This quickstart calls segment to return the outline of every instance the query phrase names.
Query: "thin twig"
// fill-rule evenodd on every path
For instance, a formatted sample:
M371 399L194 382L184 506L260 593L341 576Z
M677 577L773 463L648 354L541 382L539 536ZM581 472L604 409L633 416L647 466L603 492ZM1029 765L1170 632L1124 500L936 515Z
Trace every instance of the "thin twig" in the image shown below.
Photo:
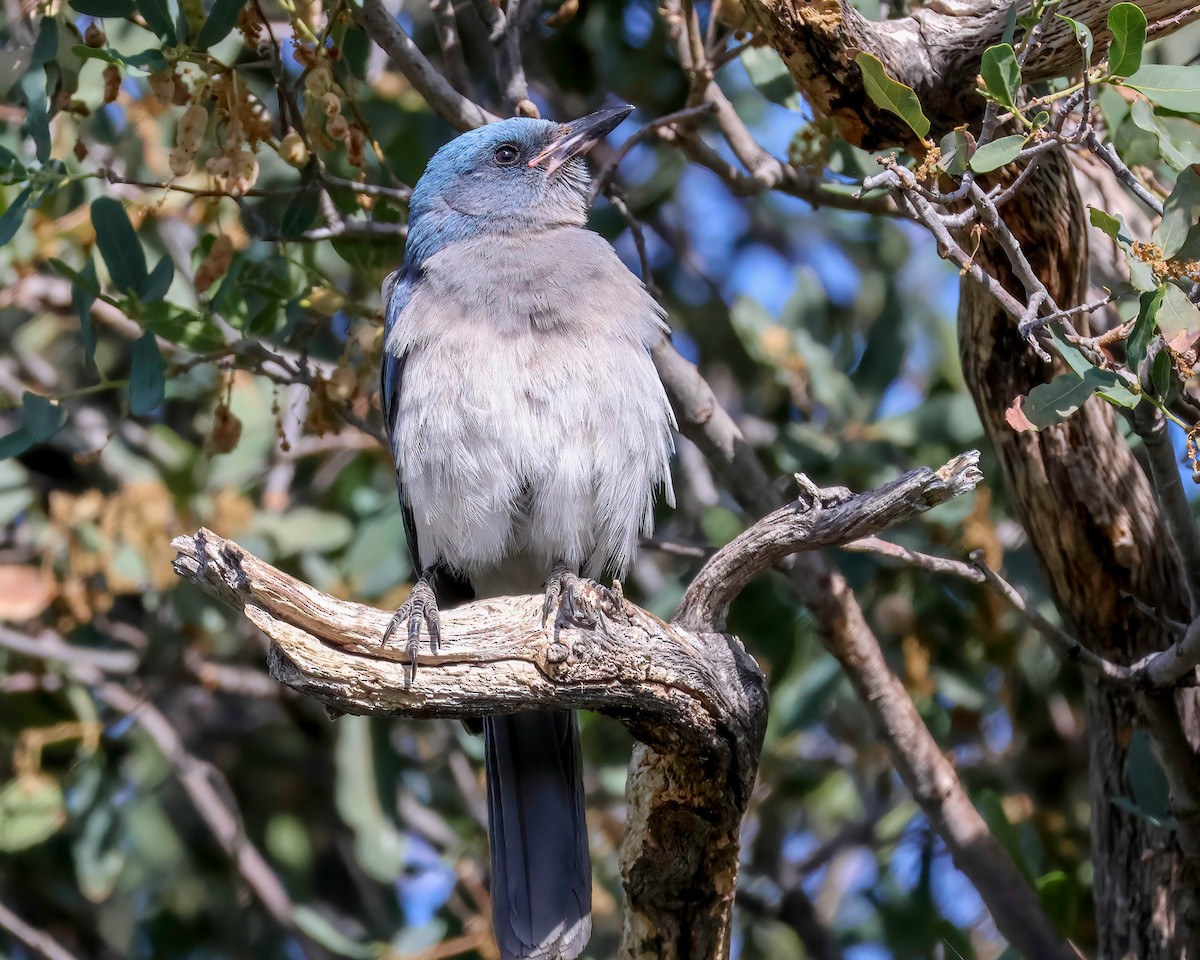
M66 949L47 933L27 923L0 902L0 927L8 931L22 944L46 960L76 960L75 956Z
M908 565L931 572L954 576L976 583L984 583L986 578L978 568L965 562L914 551L899 544L884 540L876 536L870 536L841 545L840 549L852 552L870 554L902 562Z
M594 202L599 193L604 191L619 165L634 147L653 136L660 136L664 130L698 118L712 112L715 107L710 101L696 106L689 107L664 115L642 126L620 145L597 172L589 189L588 203Z
M521 41L524 25L529 20L528 11L532 8L536 9L537 3L532 0L522 5L522 0L508 0L503 14L490 0L478 0L476 8L487 7L496 13L495 25L490 38L493 44L497 80L505 110L511 115L538 116L538 110L529 98L528 85L521 54Z
M1093 154L1112 169L1120 181L1126 185L1132 193L1157 215L1163 216L1163 203L1148 190L1133 174L1120 158L1111 144L1102 143L1097 136L1094 129L1089 129L1086 135L1085 142Z
M322 171L319 175L322 182L327 186L347 189L361 195L391 199L403 204L408 203L411 198L412 188L407 186L399 187L391 187L348 179Z
M972 183L968 191L969 198L980 214L981 221L1004 252L1015 275L1023 285L1029 302L1018 326L1020 335L1037 348L1033 333L1036 328L1035 322L1042 307L1046 307L1050 312L1058 312L1059 308L1034 270L1020 245L997 210L977 184Z
M1149 479L1158 499L1164 520L1174 542L1181 560L1191 616L1200 618L1200 534L1184 489L1166 420L1159 409L1149 402L1143 400L1129 417L1134 429L1142 439L1147 456Z
M1121 685L1129 685L1133 679L1133 669L1106 660L1082 645L1074 638L1027 605L1024 599L1016 588L984 563L982 551L974 551L971 557L988 584L1015 608L1022 611L1038 629L1040 633L1052 643L1064 658L1082 663L1101 677Z
M470 76L466 66L461 40L458 32L453 0L430 0L429 5L431 15L441 48L447 79L454 89L465 97L469 97L471 89Z
M49 630L44 630L36 636L26 635L0 623L0 646L26 656L89 667L107 674L126 674L134 672L138 666L138 655L130 651L87 648L69 644L58 634Z
M361 16L366 31L385 52L395 61L414 88L423 96L440 116L460 131L465 131L494 121L498 118L462 95L431 65L419 48L387 10L382 0L364 0Z
M675 615L676 621L694 628L706 623L723 630L730 604L752 578L786 556L860 539L905 521L941 503L969 492L983 479L978 466L978 450L959 455L937 470L919 467L874 490L859 494L819 490L800 475L801 493L797 500L767 515L716 552L690 583Z

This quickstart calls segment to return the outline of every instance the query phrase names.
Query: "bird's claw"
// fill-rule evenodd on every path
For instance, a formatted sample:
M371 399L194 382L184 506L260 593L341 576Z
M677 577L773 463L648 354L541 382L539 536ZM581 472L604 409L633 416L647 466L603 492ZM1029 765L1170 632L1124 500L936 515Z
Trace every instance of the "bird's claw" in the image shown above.
M431 652L436 653L441 639L441 626L437 601L429 578L423 576L418 579L408 598L394 613L383 635L382 645L386 646L402 625L407 624L407 636L406 649L412 669L412 677L416 676L422 622L427 630Z
M592 627L605 623L600 606L586 597L583 589L585 585L594 590L600 599L614 609L623 609L623 596L618 581L612 590L594 581L580 577L567 567L561 564L556 566L546 583L543 607L542 623L545 627L555 606L566 620L583 626Z

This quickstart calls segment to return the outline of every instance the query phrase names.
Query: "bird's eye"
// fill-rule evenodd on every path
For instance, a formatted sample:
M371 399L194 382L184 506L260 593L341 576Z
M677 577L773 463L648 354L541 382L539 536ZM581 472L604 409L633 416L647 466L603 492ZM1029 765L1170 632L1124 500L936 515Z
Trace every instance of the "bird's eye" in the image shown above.
M510 144L503 144L496 149L494 153L494 158L497 163L502 166L509 166L515 164L519 158L519 150L514 146Z

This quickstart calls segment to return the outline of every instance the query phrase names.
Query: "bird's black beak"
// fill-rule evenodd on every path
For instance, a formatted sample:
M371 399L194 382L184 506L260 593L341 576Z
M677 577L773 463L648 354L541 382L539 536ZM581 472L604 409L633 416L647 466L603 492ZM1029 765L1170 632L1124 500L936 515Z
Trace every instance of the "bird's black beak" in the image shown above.
M528 162L530 167L543 166L547 174L551 174L561 165L572 158L587 153L592 147L621 123L635 108L630 105L622 105L601 110L562 126L558 136L541 152Z

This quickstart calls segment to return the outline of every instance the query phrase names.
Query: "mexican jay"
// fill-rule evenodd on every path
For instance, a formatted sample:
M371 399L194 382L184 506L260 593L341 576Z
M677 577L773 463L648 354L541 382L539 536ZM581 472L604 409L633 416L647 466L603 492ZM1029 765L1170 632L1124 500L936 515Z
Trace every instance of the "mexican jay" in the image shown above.
M400 488L408 545L420 579L388 630L403 630L414 665L421 629L438 642L437 601L546 591L546 610L570 601L581 576L622 575L651 524L655 491L670 497L673 415L647 349L665 334L664 312L601 236L586 229L588 175L582 155L632 111L621 106L566 124L517 117L463 134L437 151L413 190L405 261L385 286L386 326L381 398ZM571 960L583 950L590 933L591 877L577 726L572 713L525 712L484 720L494 929L503 960Z

